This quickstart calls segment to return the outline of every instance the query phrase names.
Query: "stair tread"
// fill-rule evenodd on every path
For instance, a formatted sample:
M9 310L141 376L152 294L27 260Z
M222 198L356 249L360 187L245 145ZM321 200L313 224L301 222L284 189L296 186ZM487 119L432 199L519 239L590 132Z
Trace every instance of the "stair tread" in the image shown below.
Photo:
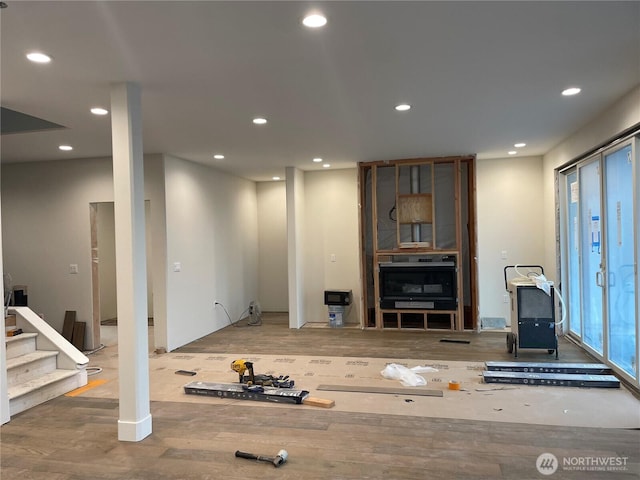
M56 382L75 375L80 371L76 370L70 370L58 369L39 377L8 388L9 399L13 399L26 394L32 391L42 387Z
M36 351L24 354L17 357L7 359L7 370L17 367L39 360L57 356L60 352L56 351L36 350Z
M36 337L39 335L36 333L23 333L18 335L9 337L5 337L6 344L13 343L11 342L16 342L27 339Z

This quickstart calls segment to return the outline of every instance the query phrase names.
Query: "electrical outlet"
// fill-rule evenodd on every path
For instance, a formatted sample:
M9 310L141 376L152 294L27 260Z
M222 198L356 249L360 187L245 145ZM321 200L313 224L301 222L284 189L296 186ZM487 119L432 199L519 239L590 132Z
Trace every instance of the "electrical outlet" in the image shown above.
M509 294L504 294L503 297L503 303L507 304L508 302L509 304Z
M72 274L78 274L78 265L76 264L70 264L69 267L69 273Z

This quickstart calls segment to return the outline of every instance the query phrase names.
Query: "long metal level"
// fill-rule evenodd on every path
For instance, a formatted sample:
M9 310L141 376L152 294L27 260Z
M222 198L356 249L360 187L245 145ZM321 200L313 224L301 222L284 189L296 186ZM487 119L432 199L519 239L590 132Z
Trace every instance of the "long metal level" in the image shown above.
M524 372L541 373L574 374L601 375L613 373L611 368L604 364L578 363L523 362L485 362L486 369L490 371Z
M614 375L592 375L570 374L541 373L519 372L489 371L482 371L485 384L486 383L521 384L525 385L583 387L620 388L620 382Z
M271 402L277 403L300 404L309 396L309 391L300 390L284 389L269 387L250 389L245 385L204 382L199 381L197 382L192 382L184 386L185 393L189 394L211 396L221 398L225 398Z

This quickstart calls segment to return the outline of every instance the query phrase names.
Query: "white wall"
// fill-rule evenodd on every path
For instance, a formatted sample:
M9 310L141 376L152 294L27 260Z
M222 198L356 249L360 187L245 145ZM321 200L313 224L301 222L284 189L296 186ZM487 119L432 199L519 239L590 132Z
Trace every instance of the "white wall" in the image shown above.
M344 319L345 323L360 323L361 286L359 256L358 192L357 169L341 169L336 170L305 172L305 223L304 227L305 314L306 322L328 322L327 308L324 304L324 291L328 289L353 289L353 303L348 316ZM335 255L335 262L330 259Z
M193 163L159 155L145 156L145 193L150 202L155 346L171 350L229 324L223 309L213 309L214 299L222 302L233 317L240 314L256 296L257 244L257 213L255 184ZM28 285L29 303L33 310L43 314L50 325L61 332L65 310L76 310L80 321L88 322L87 341L92 338L92 307L89 204L99 202L114 202L111 158L2 165L2 207L3 255L5 271L12 274L14 283ZM172 262L182 262L182 273L173 273ZM68 274L71 263L78 265L79 274Z
M359 254L358 195L357 169L341 169L310 172L304 172L304 223L303 227L304 247L303 255L305 295L304 302L304 321L310 323L328 323L327 308L324 304L324 289L353 289L354 303L345 322L355 324L360 324L360 302L361 290ZM287 271L286 190L285 182L269 182L258 184L260 239L260 296L263 309L277 298L282 302L283 311L287 311ZM331 255L335 255L336 262L331 262Z
M28 285L29 307L37 313L44 314L45 319L55 330L62 331L65 310L76 310L78 321L87 322L87 340L92 339L92 307L90 239L90 202L113 201L112 167L110 159L86 159L79 161L59 161L2 165L2 209L4 270L12 275L14 284ZM78 264L78 274L69 274L69 264Z
M504 267L517 264L543 265L547 274L547 268L544 264L543 197L542 193L543 173L541 157L511 158L477 160L476 165L478 261L479 317L498 317L505 318L509 324L509 303L504 303L505 290L504 281ZM509 279L516 274L510 268L507 272ZM502 251L506 252L506 259L502 258Z
M216 171L203 165L167 156L165 160L165 179L167 234L167 317L173 321L168 321L168 341L167 350L171 350L228 325L229 321L223 308L214 306L215 301L222 303L234 322L257 296L257 211L255 183ZM176 273L173 266L180 263L181 271Z
M554 170L558 167L567 163L603 143L627 129L640 124L640 84L638 86L605 111L598 115L582 128L544 155L544 181L543 185L544 203L544 223L545 241L544 245L545 263L549 268L549 278L555 279L557 272L556 252L555 197L555 181Z
M287 238L286 195L286 186L283 181L277 182L261 182L257 184L258 226L258 298L262 311L273 312L288 312Z

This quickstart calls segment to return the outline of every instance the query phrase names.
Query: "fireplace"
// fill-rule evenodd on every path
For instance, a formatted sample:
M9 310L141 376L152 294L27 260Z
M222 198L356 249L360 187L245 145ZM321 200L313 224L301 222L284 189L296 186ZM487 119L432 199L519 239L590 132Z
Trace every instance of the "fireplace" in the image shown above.
M457 272L455 258L447 258L440 261L383 262L379 263L380 306L382 309L457 310Z

